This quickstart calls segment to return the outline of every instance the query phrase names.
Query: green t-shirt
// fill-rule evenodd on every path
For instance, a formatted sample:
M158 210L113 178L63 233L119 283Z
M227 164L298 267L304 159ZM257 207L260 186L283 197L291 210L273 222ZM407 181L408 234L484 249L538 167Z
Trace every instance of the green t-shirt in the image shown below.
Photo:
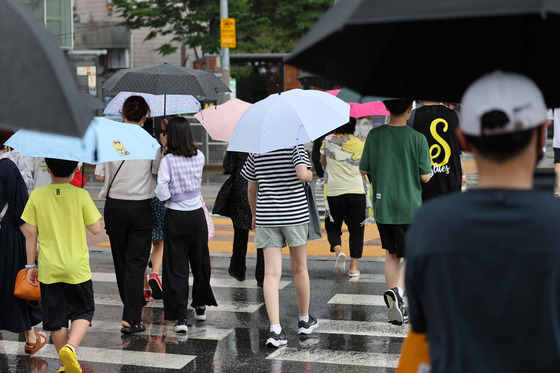
M78 284L92 279L89 263L89 253L84 225L90 225L102 218L87 191L68 184L49 184L36 189L31 193L21 218L28 223L38 228L39 240L40 247L38 261L39 270L38 275L40 283L50 284L60 282L71 284Z
M383 224L410 224L416 211L421 205L421 184L420 175L431 173L431 163L429 155L427 140L423 135L407 126L400 126L396 127L384 125L371 130L367 136L362 157L360 163L360 170L369 172L372 184L372 202L376 221Z

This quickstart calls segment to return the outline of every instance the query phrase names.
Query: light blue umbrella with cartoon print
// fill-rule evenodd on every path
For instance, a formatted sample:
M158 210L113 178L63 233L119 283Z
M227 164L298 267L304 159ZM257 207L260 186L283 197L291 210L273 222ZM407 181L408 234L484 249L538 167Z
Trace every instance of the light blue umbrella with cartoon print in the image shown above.
M154 159L160 145L150 134L141 127L133 124L121 123L96 116L90 124L85 134L82 138L60 135L43 133L24 129L17 131L5 144L20 152L23 156L32 157L41 157L56 158L94 164L112 161L142 159Z

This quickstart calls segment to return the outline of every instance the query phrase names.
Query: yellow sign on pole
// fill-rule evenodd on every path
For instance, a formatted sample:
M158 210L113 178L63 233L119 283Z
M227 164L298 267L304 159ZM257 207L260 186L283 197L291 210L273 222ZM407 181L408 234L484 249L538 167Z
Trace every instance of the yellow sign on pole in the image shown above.
M221 18L221 29L220 27L221 35L221 47L226 48L236 48L236 39L235 22L235 18Z

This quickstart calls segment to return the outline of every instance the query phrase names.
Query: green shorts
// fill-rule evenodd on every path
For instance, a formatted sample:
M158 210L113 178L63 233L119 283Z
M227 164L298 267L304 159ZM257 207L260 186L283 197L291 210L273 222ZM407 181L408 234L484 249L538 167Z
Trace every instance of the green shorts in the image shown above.
M298 225L277 227L261 226L255 227L254 248L283 247L287 246L292 247L300 246L306 244L308 240L308 223Z

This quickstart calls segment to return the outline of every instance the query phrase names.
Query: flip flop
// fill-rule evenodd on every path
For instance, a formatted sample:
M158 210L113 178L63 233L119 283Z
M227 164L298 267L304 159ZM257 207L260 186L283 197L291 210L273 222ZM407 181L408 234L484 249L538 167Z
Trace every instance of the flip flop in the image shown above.
M352 273L348 272L349 277L356 277L360 275L360 271L359 271L355 273Z
M38 351L45 345L47 340L47 336L45 332L42 331L40 332L35 333L36 337L36 343L33 344L26 342L24 349L26 353L32 355L36 353Z

